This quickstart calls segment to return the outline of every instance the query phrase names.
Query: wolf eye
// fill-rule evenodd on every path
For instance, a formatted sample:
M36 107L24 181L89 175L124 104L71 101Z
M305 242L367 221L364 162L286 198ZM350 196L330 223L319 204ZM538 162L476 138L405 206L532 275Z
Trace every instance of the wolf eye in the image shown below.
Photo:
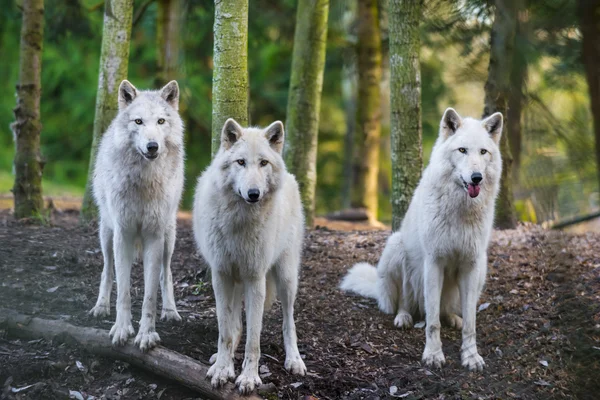
M245 160L241 159L237 160L237 163L242 166L246 165L245 164Z
M260 164L262 167L266 166L269 162L266 160L261 160Z
M480 153L483 155L484 155L489 152L485 149L481 149Z
M159 122L157 123L161 125L165 123L165 119L161 118L160 119L159 118L157 122Z
M138 119L140 118L136 119L135 118L134 122L139 125L143 124L142 123L142 119Z
M467 152L468 151L464 148L462 147L458 149L459 151L459 152L463 153L463 154Z

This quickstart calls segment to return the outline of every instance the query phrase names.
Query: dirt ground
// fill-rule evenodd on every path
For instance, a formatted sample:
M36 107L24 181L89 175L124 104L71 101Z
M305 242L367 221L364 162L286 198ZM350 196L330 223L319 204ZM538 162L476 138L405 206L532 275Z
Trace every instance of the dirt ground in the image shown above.
M358 260L377 262L389 231L338 231L320 227L306 233L296 316L300 349L310 373L305 377L290 376L283 367L284 353L281 332L281 311L277 305L264 317L261 366L264 383L273 382L278 390L268 398L297 399L416 399L510 398L533 399L566 398L593 399L600 395L600 234L570 234L546 231L534 226L522 226L516 231L495 232L489 255L488 278L477 319L478 345L487 367L483 373L469 373L460 366L460 333L447 328L441 329L447 364L442 370L424 368L419 361L424 344L424 329L401 331L393 327L393 317L379 312L374 301L344 294L336 288L347 269ZM47 318L64 319L77 325L110 329L113 319L95 320L86 314L96 301L102 261L96 229L77 225L77 212L55 212L50 225L40 226L16 222L6 210L0 213L0 306ZM0 329L0 399L68 399L70 389L85 398L128 399L197 399L193 392L122 362L91 355L80 349L43 340L26 341L13 339ZM173 268L176 298L184 320L181 324L157 323L164 346L205 362L216 349L218 331L211 285L201 283L207 268L196 251L189 221L180 219ZM134 320L138 321L143 293L142 269L138 264L133 270L132 291ZM239 346L236 367L240 370L243 346Z

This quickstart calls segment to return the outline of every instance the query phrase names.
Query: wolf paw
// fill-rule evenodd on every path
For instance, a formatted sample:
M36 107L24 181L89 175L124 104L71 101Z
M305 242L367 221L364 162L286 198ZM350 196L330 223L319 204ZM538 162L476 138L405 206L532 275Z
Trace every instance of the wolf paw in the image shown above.
M211 365L215 363L217 359L218 353L214 353L211 357L209 361L209 362Z
M118 346L125 345L129 337L135 333L131 322L123 323L116 322L111 329L109 335L112 339L112 344Z
M236 385L238 386L239 392L243 395L247 395L253 392L255 388L256 388L262 384L262 382L257 372L250 373L242 372L236 380Z
M446 318L448 325L452 328L457 330L461 330L463 321L461 317L453 313L450 313Z
M397 315L394 320L394 325L399 328L404 329L409 329L413 327L413 321L412 317L409 313L402 311L400 311Z
M172 321L179 322L183 320L177 311L178 310L172 309L163 309L161 313L161 320L164 321Z
M108 304L97 304L89 311L89 315L91 315L96 318L109 316L110 314L110 305Z
M478 353L474 353L467 355L463 353L461 357L462 359L462 366L466 368L471 371L483 371L485 363L482 357Z
M305 365L302 359L299 354L295 354L290 356L286 358L284 365L285 369L289 372L295 375L299 375L304 376L307 370Z
M230 380L235 378L233 362L230 362L226 364L213 364L209 369L207 373L207 377L211 379L211 384L213 388L217 388L226 384Z
M146 352L146 351L155 347L160 343L160 337L156 331L144 331L140 330L137 335L134 342L139 347L142 352Z
M445 358L441 348L436 351L431 351L426 348L424 352L422 357L422 361L426 366L430 367L441 368L445 363Z

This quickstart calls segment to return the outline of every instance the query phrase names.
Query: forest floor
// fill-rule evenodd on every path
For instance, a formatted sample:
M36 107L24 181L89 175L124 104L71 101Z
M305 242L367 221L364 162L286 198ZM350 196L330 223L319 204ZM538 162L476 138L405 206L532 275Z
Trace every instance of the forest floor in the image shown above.
M390 231L346 231L320 227L306 233L296 313L300 351L310 372L304 377L290 376L283 367L284 353L281 332L281 312L278 304L265 317L261 341L263 382L276 384L279 399L417 399L510 398L533 399L566 398L595 399L600 391L600 234L566 234L528 225L513 231L495 232L489 253L488 277L477 318L478 346L487 366L483 373L470 373L460 366L460 332L443 327L442 336L447 363L442 370L425 368L420 362L424 341L424 329L401 331L393 327L393 317L380 312L373 301L339 292L337 286L348 268L358 261L377 262ZM49 319L64 319L75 325L110 329L113 319L96 320L86 314L96 301L102 263L96 229L79 225L77 211L55 212L50 225L40 226L15 222L9 211L0 211L0 306ZM54 344L45 340L16 340L0 329L0 399L59 399L71 389L87 396L110 399L179 399L198 398L193 392L122 362L95 356L73 346ZM172 266L176 297L183 322L176 324L158 322L157 329L164 346L207 363L217 344L217 328L214 298L209 284L200 284L207 268L195 248L190 221L181 219L178 228L178 238ZM142 268L138 265L133 269L132 292L134 321L138 321L143 293ZM241 345L236 355L238 372L243 354ZM38 384L15 394L10 390Z

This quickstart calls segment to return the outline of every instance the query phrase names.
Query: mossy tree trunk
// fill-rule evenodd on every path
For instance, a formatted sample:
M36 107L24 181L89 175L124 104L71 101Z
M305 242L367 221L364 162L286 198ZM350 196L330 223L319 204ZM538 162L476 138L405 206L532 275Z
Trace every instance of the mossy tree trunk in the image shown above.
M93 133L93 139L87 181L81 212L81 221L87 223L97 218L97 209L92 194L92 181L98 147L102 136L118 112L118 88L122 80L127 79L132 20L133 0L105 0L104 20L98 84Z
M292 62L291 80L288 99L286 129L287 134L284 155L289 171L296 176L300 189L307 226L312 227L314 218L316 175L316 162L321 95L325 62L329 0L303 0L298 2Z
M419 56L420 50L419 23L422 16L422 0L389 0L389 20L391 100L391 128L392 190L392 229L395 231L399 229L421 176L422 168L421 82Z
M358 33L357 56L358 77L357 124L355 138L355 158L354 181L352 193L352 206L367 208L370 219L376 220L378 208L378 188L379 158L381 123L381 86L382 62L378 4L378 0L358 0Z
M212 156L219 150L221 133L225 121L229 118L233 118L244 127L249 123L248 112L248 102L249 84L247 64L248 54L248 0L215 0L214 39L214 56L212 114Z
M158 0L157 21L157 65L158 66L156 87L162 87L170 81L180 78L180 57L181 39L180 35L182 23L182 0Z
M14 112L16 121L11 126L13 131L16 148L14 163L16 176L13 189L14 201L14 214L16 218L40 217L43 210L42 181L43 162L40 151L40 136L42 127L40 117L41 77L44 21L44 0L24 0L22 4L23 12L20 45L20 62L19 81L16 87L17 93L17 102Z
M490 60L487 81L485 85L485 106L483 114L484 118L496 112L501 112L505 119L500 145L503 162L503 167L500 186L500 191L497 202L496 211L496 227L500 229L511 229L516 227L516 217L513 203L512 178L512 157L509 142L507 113L510 90L510 76L513 63L517 15L522 0L495 0L495 14L490 41Z

